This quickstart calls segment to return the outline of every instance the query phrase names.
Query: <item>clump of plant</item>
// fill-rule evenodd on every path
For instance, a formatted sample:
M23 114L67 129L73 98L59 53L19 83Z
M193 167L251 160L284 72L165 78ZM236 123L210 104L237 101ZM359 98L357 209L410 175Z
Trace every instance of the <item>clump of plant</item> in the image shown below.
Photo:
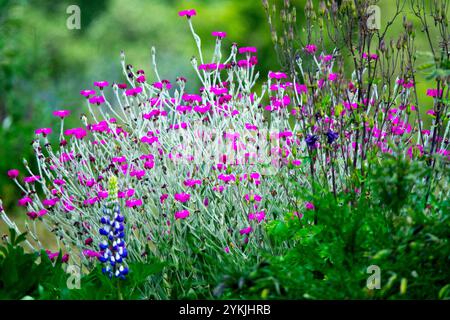
M272 264L281 272L285 264L292 267L284 281L304 281L295 286L287 286L293 295L352 297L362 294L355 284L363 280L365 261L362 257L387 244L391 249L401 242L380 243L374 236L397 237L402 222L411 209L409 201L426 217L449 196L448 185L448 76L436 78L437 87L426 91L434 99L434 108L427 113L433 118L430 128L422 121L414 76L414 36L410 22L405 21L404 30L397 42L387 42L386 33L392 21L382 30L370 27L367 20L370 1L322 1L317 14L310 0L306 6L306 43L295 39L296 13L287 0L280 15L284 30L281 39L271 23L272 33L281 57L283 70L269 72L260 91L254 89L259 78L257 48L232 44L227 57L221 55L226 32L214 31L215 51L209 60L202 55L202 42L192 26L196 10L184 10L178 14L186 18L199 53L191 61L202 86L195 92L186 91L186 78L178 77L174 82L161 78L157 67L155 50L151 49L153 76L125 62L125 54L121 55L124 82L95 81L93 87L80 92L86 99L86 111L78 128L65 128L64 122L71 112L67 110L55 111L53 115L61 119L60 129L38 128L32 145L36 156L37 173L24 161L26 175L22 178L18 168L7 173L23 194L18 204L27 210L29 239L26 244L34 251L44 249L36 232L36 225L41 222L53 233L65 261L78 265L83 272L93 271L101 261L103 274L119 287L133 277L133 265L153 258L167 265L158 276L145 277L145 296L156 298L180 297L193 298L219 296L222 289L214 291L212 285L226 264L238 274L257 264L264 267L263 258L269 255ZM390 181L379 165L388 164L391 156L399 162ZM341 291L328 291L323 286L324 280L341 287ZM59 145L51 145L48 137L53 134L59 135ZM3 220L17 231L15 223L2 211ZM355 271L354 281L346 282L347 270ZM419 168L425 164L426 174L411 171L409 167ZM399 0L393 20L402 12L403 6ZM439 20L442 36L446 35L446 24ZM374 172L384 179L381 184L372 176ZM270 17L269 3L262 1ZM321 40L330 37L331 47ZM445 58L435 65L445 67ZM383 214L376 214L376 208L382 208ZM417 195L412 200L406 192ZM382 188L384 182L393 188Z

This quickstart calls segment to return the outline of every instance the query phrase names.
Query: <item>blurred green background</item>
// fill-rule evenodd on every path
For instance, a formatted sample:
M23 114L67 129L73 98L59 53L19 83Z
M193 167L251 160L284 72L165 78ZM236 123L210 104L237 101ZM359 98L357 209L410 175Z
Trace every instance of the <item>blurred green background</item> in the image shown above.
M120 51L125 50L127 62L151 75L150 52L151 45L156 47L159 72L163 78L174 81L177 76L184 76L190 80L189 87L195 89L196 81L189 59L197 52L185 18L178 17L178 10L195 8L198 14L193 20L197 33L201 36L204 48L209 55L215 40L211 35L211 31L226 31L228 35L224 42L224 49L230 48L232 41L241 46L256 46L258 50L259 69L264 75L270 70L279 70L264 11L260 0L213 0L193 1L171 0L24 0L0 0L0 194L7 212L12 213L21 221L24 214L16 208L17 199L22 195L6 175L8 169L17 168L23 172L22 158L32 159L31 146L35 127L54 127L59 121L51 116L51 110L68 109L74 111L68 126L78 123L78 115L85 111L84 99L78 94L80 90L92 87L93 80L123 81L120 63ZM67 7L75 4L81 8L81 30L70 30L66 27ZM379 4L382 10L382 21L393 15L394 1L382 0ZM298 25L302 27L304 0L292 1L298 6ZM418 31L418 47L426 47L425 37ZM394 26L392 35L396 36L401 28L401 17ZM419 87L423 93L427 86L423 78L419 77ZM431 101L421 93L420 98L422 103L430 107ZM4 224L0 221L0 231L4 231Z

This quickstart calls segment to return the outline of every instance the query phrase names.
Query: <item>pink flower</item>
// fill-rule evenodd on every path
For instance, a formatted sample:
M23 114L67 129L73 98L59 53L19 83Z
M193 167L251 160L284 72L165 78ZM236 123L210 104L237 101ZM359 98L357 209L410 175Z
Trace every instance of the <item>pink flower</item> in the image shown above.
M254 202L259 202L263 199L262 198L260 195L256 194L246 194L244 197L247 202L251 202L256 201Z
M59 117L62 119L70 115L70 111L68 110L56 110L58 111L54 111L53 114L54 116Z
M309 202L306 202L305 205L306 209L311 210L315 210L315 205L314 207L313 203Z
M230 251L230 250L228 246L224 248L225 253L227 253L227 255Z
M187 179L184 181L184 185L188 187L194 187L196 185L201 185L202 183L202 181L197 179Z
M441 90L438 91L438 89L427 89L426 94L427 96L434 97L439 97L441 96L443 91Z
M31 204L33 202L31 198L27 196L25 197L24 197L18 200L18 205L21 206L26 206L27 204Z
M137 88L127 89L125 92L126 95L129 96L133 96L131 95L135 96L140 93L142 92L142 87L135 87Z
M162 194L160 197L160 203L163 204L168 197L168 194Z
M190 194L184 193L178 193L174 195L175 200L180 201L178 202L184 203L188 201L189 201L190 197Z
M296 84L295 87L297 93L300 94L305 93L305 95L308 91L307 86L304 84Z
M300 166L301 164L301 160L295 159L296 160L292 160L292 164L295 166Z
M43 134L41 135L45 136L49 134L51 134L52 130L51 128L38 128L40 129L36 129L35 132L36 135Z
M136 80L138 83L142 83L145 82L146 79L144 75L140 75L140 76L136 78Z
M246 53L255 53L257 52L257 48L255 47L243 47L239 48L239 50L240 55L241 54Z
M187 218L190 214L190 212L189 211L185 209L186 210L177 211L174 216L175 216L175 219L183 219Z
M52 198L54 199L46 199L42 200L42 204L45 206L50 207L54 206L58 201L60 199L56 198Z
M275 72L269 71L269 78L274 79L280 80L283 79L287 79L287 75L285 73L279 72Z
M226 37L226 32L217 31L213 31L212 33L212 37L213 36L217 37L221 39Z
M94 86L97 86L101 91L105 86L106 88L109 84L109 82L108 81L96 81L95 83L94 81Z
M185 16L188 18L189 18L196 15L197 14L195 9L191 9L187 10L183 10L178 13L180 17Z
M436 116L436 112L432 109L429 110L425 113L429 115L436 117L434 116Z
M28 184L31 183L33 183L41 179L41 177L39 176L32 175L34 176L28 176L24 178L24 182Z
M312 44L309 44L305 46L305 51L309 53L309 54L313 54L315 53L317 49L316 45Z
M94 96L90 98L89 99L89 103L91 104L95 104L99 105L105 102L105 100L103 96Z
M261 212L250 213L248 216L249 220L256 220L254 219L258 220L258 223L265 219L265 211L259 211Z
M244 228L239 231L241 235L248 234L250 234L253 230L251 226Z
M332 73L330 73L328 77L329 82L330 81L334 81L338 79L338 74Z
M101 255L100 253L92 250L90 250L86 249L88 250L83 250L83 255L86 257L91 258L96 257L100 257Z
M71 129L65 130L64 133L66 135L73 136L77 139L83 139L87 134L86 130L85 130L82 128L73 128Z
M132 208L139 206L142 206L143 205L143 201L140 199L130 199L126 201L126 206Z
M86 97L87 98L88 98L92 95L94 95L97 93L93 90L82 90L81 89L80 94Z
M8 170L7 174L9 178L13 179L17 178L19 174L19 170L15 169L11 169L9 170Z

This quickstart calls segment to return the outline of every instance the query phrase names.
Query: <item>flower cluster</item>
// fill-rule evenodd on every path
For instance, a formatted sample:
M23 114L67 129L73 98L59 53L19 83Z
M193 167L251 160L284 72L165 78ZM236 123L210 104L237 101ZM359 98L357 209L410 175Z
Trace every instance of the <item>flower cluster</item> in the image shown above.
M117 178L114 176L110 176L108 194L109 203L105 204L103 208L103 215L99 222L103 225L99 230L99 232L105 239L100 242L99 247L100 251L98 257L99 260L106 265L102 269L103 273L108 275L110 278L114 276L118 278L125 279L125 277L128 273L128 268L125 261L128 255L125 243L125 231L124 222L125 218L121 213L117 195L118 191L117 182Z
M157 69L156 52L152 49L153 78L143 70L126 63L124 53L121 61L125 82L95 81L93 87L79 92L85 101L87 113L81 117L81 124L74 128L64 128L64 121L71 113L65 109L53 113L61 124L57 146L50 144L49 135L59 134L49 128L38 129L32 145L36 156L37 173L24 161L26 173L23 179L18 169L12 169L7 173L23 193L18 205L25 207L33 224L42 222L58 237L66 251L81 251L86 265L93 256L105 263L104 272L110 276L124 278L128 271L125 261L142 261L149 254L179 262L181 252L190 252L187 237L219 255L225 252L238 259L249 250L257 250L260 245L269 245L265 238L264 225L273 219L281 204L295 203L297 217L316 209L311 201L302 205L290 190L298 186L311 189L319 182L325 189L346 190L356 170L364 170L368 153L380 156L400 151L394 146L401 146L405 157L422 157L432 144L436 153L450 158L447 143L449 130L433 141L428 130L422 129L409 118L419 110L411 101L410 79L399 79L393 89L395 100L385 101L389 88L373 85L368 93L335 66L335 53L321 52L316 44L308 44L302 52L304 58L313 59L315 72L306 74L301 57L295 61L305 82L301 84L285 72L269 71L260 90L254 89L259 77L256 47L232 45L228 57L221 57L226 32L212 32L216 46L212 57L208 60L203 56L200 39L192 27L196 10L184 10L178 15L186 17L199 51L198 56L190 61L202 85L195 91L187 91L185 78L179 77L174 81L161 78ZM382 58L371 53L361 54L365 63L374 63ZM135 237L125 246L125 216L127 227ZM36 234L30 229L31 238L37 240L29 246L42 246ZM294 176L297 180L281 187L278 182ZM13 222L3 213L2 217L10 226ZM429 96L438 96L440 92L429 91ZM100 251L94 251L92 246L97 244Z

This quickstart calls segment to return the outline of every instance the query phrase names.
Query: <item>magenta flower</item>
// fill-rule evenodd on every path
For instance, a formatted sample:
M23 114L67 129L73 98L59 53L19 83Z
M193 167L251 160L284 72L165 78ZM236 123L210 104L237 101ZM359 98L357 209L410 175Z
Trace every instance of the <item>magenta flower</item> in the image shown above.
M328 76L328 80L330 81L334 81L338 79L338 74L332 73L331 72Z
M178 13L180 17L185 16L189 19L190 18L193 16L195 16L197 14L195 9L190 9L188 10L183 10Z
M175 200L180 201L178 202L184 203L188 201L189 201L190 197L191 197L190 194L184 193L178 193L174 195Z
M190 214L190 212L189 211L185 209L186 210L177 211L174 216L175 216L175 219L186 219Z
M62 119L70 115L70 111L68 110L58 110L53 112L53 115Z
M58 201L60 199L56 198L52 198L54 199L46 199L42 200L42 204L45 206L50 207L54 206Z
M306 202L305 205L306 209L311 210L315 210L315 205L314 207L313 203L309 202Z
M28 176L24 178L24 182L28 184L33 183L40 180L42 178L39 176L34 175L32 176Z
M139 206L142 206L143 204L143 203L142 199L130 199L126 201L126 206L132 208Z
M87 98L88 98L92 95L94 95L97 93L93 90L82 90L81 89L80 94L86 97Z
M89 103L91 104L95 104L99 105L105 102L105 100L103 96L94 96L90 98L89 99Z
M257 48L255 47L243 47L239 48L239 50L240 55L241 54L246 53L255 53L257 52Z
M426 94L427 96L434 97L434 98L439 97L441 96L443 91L442 90L434 89L427 89Z
M259 202L263 199L262 198L260 195L256 194L246 194L244 197L247 202L251 202L256 201L254 202Z
M168 197L170 195L166 194L162 194L160 197L160 203L163 204Z
M19 170L15 169L11 169L9 170L8 170L7 174L9 178L13 179L17 178L19 174Z
M202 183L202 181L198 179L187 179L184 181L184 185L188 187L194 187L196 185L201 185Z
M213 31L212 34L212 36L219 37L217 38L221 39L226 37L226 32L217 31Z
M283 79L287 79L287 75L285 73L279 72L274 72L270 71L268 76L270 77L268 78L280 80Z
M136 80L138 83L142 83L145 82L146 79L144 75L140 75L140 76L136 78Z
M40 129L36 129L35 132L36 135L43 134L41 135L45 136L49 134L51 134L52 130L51 128L38 128Z
M305 46L305 51L309 53L309 54L313 54L315 53L317 49L316 45L312 44L309 44Z
M106 88L109 84L109 82L108 81L96 81L95 83L94 81L94 86L97 86L101 91L105 86Z
M308 91L307 86L304 84L296 84L295 87L296 92L299 94L305 93L305 95Z
M224 248L225 253L228 253L226 254L230 253L230 250L228 246Z
M26 206L27 204L31 204L33 202L31 198L27 196L25 197L24 197L18 200L18 205L21 206Z
M85 257L92 258L96 257L97 258L101 256L101 253L91 250L83 250L83 254Z
M87 134L86 130L85 130L82 128L73 128L64 131L64 134L69 136L73 136L77 139L83 139Z
M253 230L251 226L244 228L239 231L241 235L248 234L250 234Z
M140 93L142 92L142 87L135 87L137 88L127 89L125 92L126 95L129 96L135 96Z
M259 211L261 212L250 213L248 216L249 220L256 220L254 219L258 220L258 224L259 223L263 220L265 219L265 211Z

